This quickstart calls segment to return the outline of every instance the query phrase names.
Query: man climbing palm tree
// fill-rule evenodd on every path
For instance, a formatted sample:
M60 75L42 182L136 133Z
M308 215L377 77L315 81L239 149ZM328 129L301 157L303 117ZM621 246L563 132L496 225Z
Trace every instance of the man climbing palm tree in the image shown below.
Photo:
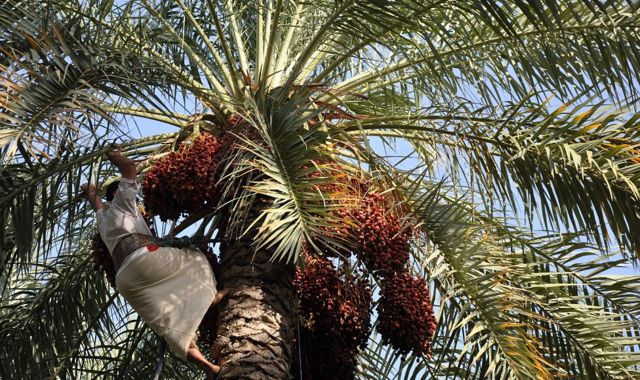
M96 194L95 184L84 184L82 188L95 213L100 235L112 256L116 273L116 288L152 329L166 340L170 347L177 355L194 363L206 373L208 380L214 379L220 368L207 360L195 344L196 330L210 305L218 303L227 291L216 292L216 279L204 254L196 249L159 246L159 239L154 237L138 209L136 199L139 188L135 181L137 172L134 161L124 156L114 147L106 156L118 168L122 176L121 180L107 191L105 204Z

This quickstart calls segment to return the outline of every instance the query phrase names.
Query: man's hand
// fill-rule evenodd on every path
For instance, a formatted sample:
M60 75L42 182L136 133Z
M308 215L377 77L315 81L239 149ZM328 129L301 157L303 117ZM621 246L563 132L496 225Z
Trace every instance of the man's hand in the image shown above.
M85 195L85 196L94 195L96 194L96 188L94 184L88 183L86 183L81 185L81 189Z
M91 205L94 211L96 211L102 208L102 201L96 194L96 188L94 184L89 183L81 184L81 189L83 192L86 199Z
M120 145L114 142L114 143L109 144L109 148L110 150L106 152L106 157L111 161L113 161L113 159L116 155L117 156L121 155L120 150Z
M106 153L106 155L110 162L114 164L118 168L121 173L122 177L129 179L135 180L137 172L135 162L127 157L121 155L120 150L120 146L115 143L110 144L111 150Z

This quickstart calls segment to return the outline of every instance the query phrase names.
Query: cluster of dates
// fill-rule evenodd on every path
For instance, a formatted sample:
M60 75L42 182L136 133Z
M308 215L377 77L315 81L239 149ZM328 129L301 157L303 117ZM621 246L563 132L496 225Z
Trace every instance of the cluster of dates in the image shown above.
M405 270L409 257L409 241L411 234L410 229L403 226L400 218L386 207L386 200L384 195L374 192L366 194L358 206L349 212L349 217L353 220L353 224L349 229L348 233L354 241L354 251L356 256L375 277L382 278L387 278Z
M197 211L204 208L216 206L220 195L219 179L216 173L221 156L225 148L229 146L230 135L218 136L208 133L202 133L189 144L183 143L177 151L171 152L155 163L144 176L142 182L142 190L145 208L162 220L175 219L182 215Z
M377 330L381 335L383 342L388 343L403 355L412 352L419 355L431 355L431 342L436 326L434 313L429 292L426 283L422 278L414 277L409 273L407 266L410 250L410 240L413 232L411 227L404 226L399 216L389 208L389 203L383 194L369 191L359 205L350 214L354 222L349 232L354 240L354 252L356 256L374 276L380 285L380 298L377 305L378 321Z
M195 138L186 140L181 143L177 151L170 152L154 162L150 169L146 172L142 180L142 191L145 209L162 220L174 220L181 216L204 209L214 209L218 204L224 184L221 178L221 162L234 150L239 134L253 140L257 138L255 130L249 127L239 115L234 115L227 121L231 128L225 131L219 124L208 127L211 132L203 129Z
M293 376L298 379L302 371L304 379L353 379L355 374L357 354L366 344L370 332L371 302L371 290L366 277L356 277L339 272L328 258L319 256L305 255L305 268L297 270L294 280L294 288L299 300L299 311L301 320L300 333L302 363L295 363L298 367Z
M368 183L355 181L349 186L357 197L357 202L336 211L344 223L326 233L345 241L345 249L328 249L323 253L329 257L340 257L341 262L348 262L352 254L365 269L359 278L366 279L370 273L380 286L380 296L377 303L377 330L380 334L383 342L391 345L402 355L413 353L417 355L431 355L431 339L437 326L428 288L423 278L413 276L409 273L410 244L414 231L409 222L402 219L399 212L392 209L393 202L388 195L374 190ZM342 352L348 357L355 358L358 352L366 343L366 339L355 344L347 337L342 345L332 341L333 334L348 325L347 321L351 318L350 313L343 313L341 318L332 319L334 324L315 328L320 310L339 311L344 302L343 293L334 291L340 279L330 259L313 258L308 265L309 258L309 254L305 257L306 269L297 271L295 285L298 298L303 330L300 334L303 353L310 355L311 365L302 360L302 366L313 379L325 376L343 379L353 379L355 375L355 361L336 363L341 360L329 356L327 352L337 356L336 352ZM369 323L370 315L365 317L366 309L360 307L357 319ZM370 290L368 295L362 292L351 300L370 296ZM370 314L372 301L358 301L367 305ZM335 184L323 189L328 192L341 190L329 188ZM323 358L314 367L315 358ZM351 336L363 331L355 329Z
M403 272L381 282L381 296L377 307L378 317L377 330L380 334L383 342L388 344L397 349L402 356L412 352L418 354L431 355L431 339L436 328L436 321L429 293L424 279L413 277L407 272Z

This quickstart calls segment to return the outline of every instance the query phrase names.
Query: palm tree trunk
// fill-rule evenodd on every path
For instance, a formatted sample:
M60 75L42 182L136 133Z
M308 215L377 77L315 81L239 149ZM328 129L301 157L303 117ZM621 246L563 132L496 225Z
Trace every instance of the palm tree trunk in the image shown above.
M246 241L221 246L222 259L219 279L230 292L219 306L218 327L218 335L214 344L214 350L218 347L220 362L223 366L217 379L249 379L253 380L268 379L290 379L294 333L292 276L294 272L294 267L280 262L270 262L271 253L267 251L260 251L255 254Z

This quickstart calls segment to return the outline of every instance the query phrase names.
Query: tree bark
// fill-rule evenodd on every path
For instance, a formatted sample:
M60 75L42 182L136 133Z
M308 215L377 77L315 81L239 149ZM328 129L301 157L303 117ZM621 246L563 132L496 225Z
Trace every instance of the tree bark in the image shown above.
M294 267L280 262L271 262L271 253L267 251L254 252L246 241L221 246L222 257L219 280L230 292L219 306L218 327L218 334L213 346L214 358L218 357L222 367L217 379L248 379L253 380L270 379L290 379L294 332L293 301L294 297L292 282Z

